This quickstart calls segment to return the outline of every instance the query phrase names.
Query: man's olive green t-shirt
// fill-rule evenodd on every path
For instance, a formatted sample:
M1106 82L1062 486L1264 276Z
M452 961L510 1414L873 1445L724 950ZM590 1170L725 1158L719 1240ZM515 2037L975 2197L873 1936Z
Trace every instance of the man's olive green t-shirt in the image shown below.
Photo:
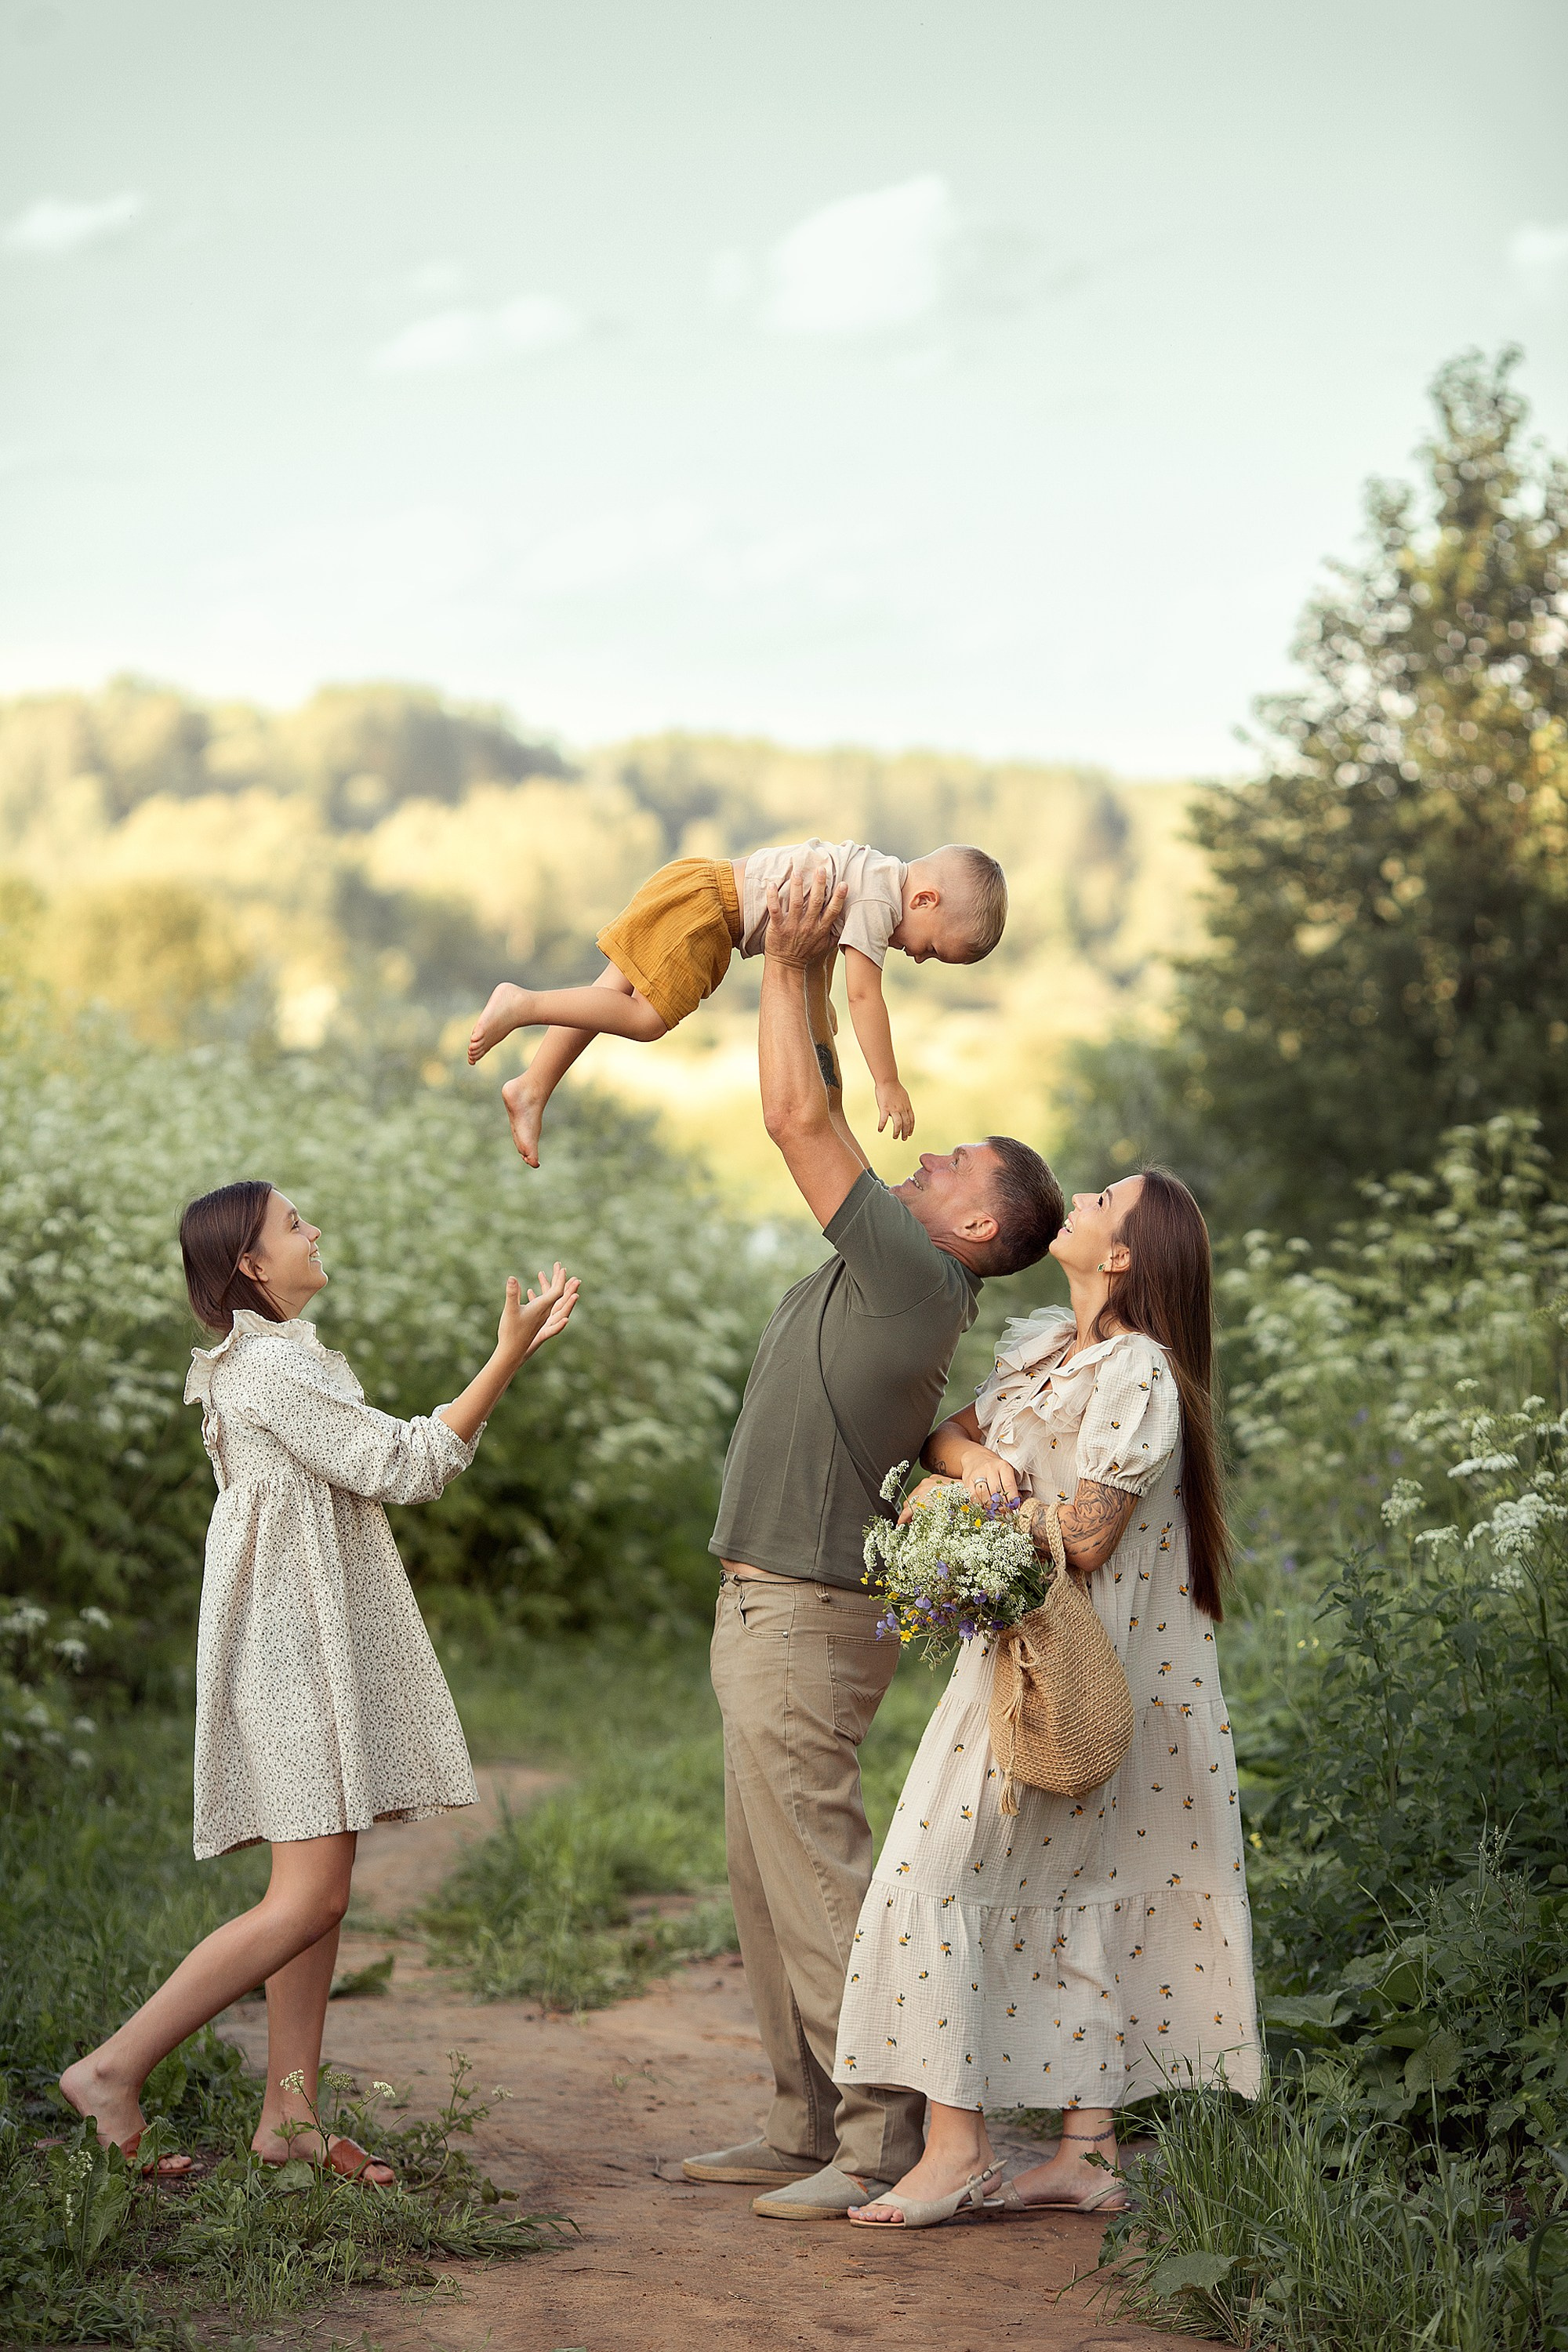
M974 1319L981 1278L934 1244L910 1210L872 1174L865 1172L824 1231L834 1254L784 1296L763 1334L726 1459L721 1503L710 1552L782 1575L852 1588L862 1584L864 1529L878 1511L879 1482L896 1463L915 1460L931 1428L957 1340Z

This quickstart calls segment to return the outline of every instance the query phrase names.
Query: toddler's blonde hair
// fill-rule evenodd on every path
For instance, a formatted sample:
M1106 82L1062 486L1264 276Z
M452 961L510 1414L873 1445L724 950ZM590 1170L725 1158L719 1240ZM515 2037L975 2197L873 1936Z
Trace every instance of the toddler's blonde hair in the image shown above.
M1004 869L994 858L976 846L966 845L948 845L935 854L938 858L951 862L962 876L962 888L964 899L963 919L968 935L965 953L957 960L966 962L979 961L994 950L1002 937L1008 910L1008 891Z

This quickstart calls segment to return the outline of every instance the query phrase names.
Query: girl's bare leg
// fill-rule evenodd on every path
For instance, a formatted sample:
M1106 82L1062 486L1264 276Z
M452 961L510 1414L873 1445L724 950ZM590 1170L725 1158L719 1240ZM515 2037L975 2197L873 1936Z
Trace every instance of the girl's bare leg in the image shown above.
M934 2199L951 2194L975 2174L985 2170L994 2161L983 2112L930 2103L927 2144L920 2162L893 2187L897 2193L917 2199ZM876 2201L863 2209L868 2217L899 2224L896 2210Z
M549 1026L526 1069L503 1086L501 1090L517 1150L530 1166L538 1168L538 1143L545 1108L558 1083L597 1034L605 1034L605 1024ZM658 1019L617 968L609 963L590 989L552 992L560 995L590 996L598 992L612 992ZM504 986L495 992L473 1035L476 1041L498 1000L507 992ZM474 1041L469 1042L470 1063L490 1048L486 1045L476 1054ZM653 1035L668 1034L660 1021Z
M836 1132L864 1169L870 1164L847 1124L843 1110L841 1073L836 1045L836 1029L831 1008L831 986L835 960L831 958L808 970L806 975L806 1003L809 1026L828 1098L830 1118Z
M269 1980L302 1953L335 1933L347 1906L355 1842L354 1832L341 1832L329 1837L274 1844L269 1885L260 1903L214 1931L192 1951L153 1996L105 2042L67 2069L60 2078L61 2092L79 2115L95 2116L102 2144L126 2144L142 2128L139 2093L152 2069L191 2034L262 1981Z
M338 1954L340 1930L336 1926L267 1979L268 2058L266 2087L260 2120L251 2144L255 2152L268 2161L281 2163L292 2154L318 2161L327 2154L320 2132L311 2126L310 2110L316 2103L324 2018ZM390 2167L374 2162L363 2167L361 2176L374 2186L388 2186L395 2178ZM284 2087L296 2075L303 2082L301 2090ZM284 2125L305 2126L286 2134Z

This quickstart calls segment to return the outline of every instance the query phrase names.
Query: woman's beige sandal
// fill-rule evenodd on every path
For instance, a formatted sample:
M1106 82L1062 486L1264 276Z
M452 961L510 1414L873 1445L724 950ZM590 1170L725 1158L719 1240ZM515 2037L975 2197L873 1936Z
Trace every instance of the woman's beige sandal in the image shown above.
M1130 2201L1126 2194L1125 2180L1118 2169L1112 2178L1084 2197L1026 2198L1017 2188L1016 2176L1004 2182L992 2201L1008 2212L1046 2210L1114 2213L1125 2210ZM1116 2137L1114 2124L1095 2134L1064 2132L1058 2147L1090 2147Z
M1129 2202L1122 2181L1119 2178L1082 2198L1025 2198L1018 2190L1014 2181L1005 2182L994 2197L986 2200L989 2207L1009 2212L1061 2211L1110 2214L1125 2210Z
M965 2205L976 2210L996 2210L996 2201L986 2197L985 2189L1004 2169L1000 2160L980 2173L971 2175L963 2187L943 2198L926 2200L904 2197L890 2191L881 2193L873 2200L876 2206L894 2208L900 2219L894 2221L876 2219L869 2206L851 2210L847 2217L850 2224L866 2228L896 2229L920 2229L949 2221Z

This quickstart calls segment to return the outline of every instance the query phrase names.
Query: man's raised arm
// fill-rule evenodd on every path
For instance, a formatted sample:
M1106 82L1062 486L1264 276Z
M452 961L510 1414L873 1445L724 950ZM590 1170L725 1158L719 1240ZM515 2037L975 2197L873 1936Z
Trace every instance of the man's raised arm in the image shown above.
M808 989L819 984L837 950L847 894L842 886L829 897L824 874L792 875L784 894L771 886L759 1034L760 1079L764 1124L819 1226L827 1226L867 1165L831 1096L808 1012ZM823 1046L836 1079L830 1034Z

